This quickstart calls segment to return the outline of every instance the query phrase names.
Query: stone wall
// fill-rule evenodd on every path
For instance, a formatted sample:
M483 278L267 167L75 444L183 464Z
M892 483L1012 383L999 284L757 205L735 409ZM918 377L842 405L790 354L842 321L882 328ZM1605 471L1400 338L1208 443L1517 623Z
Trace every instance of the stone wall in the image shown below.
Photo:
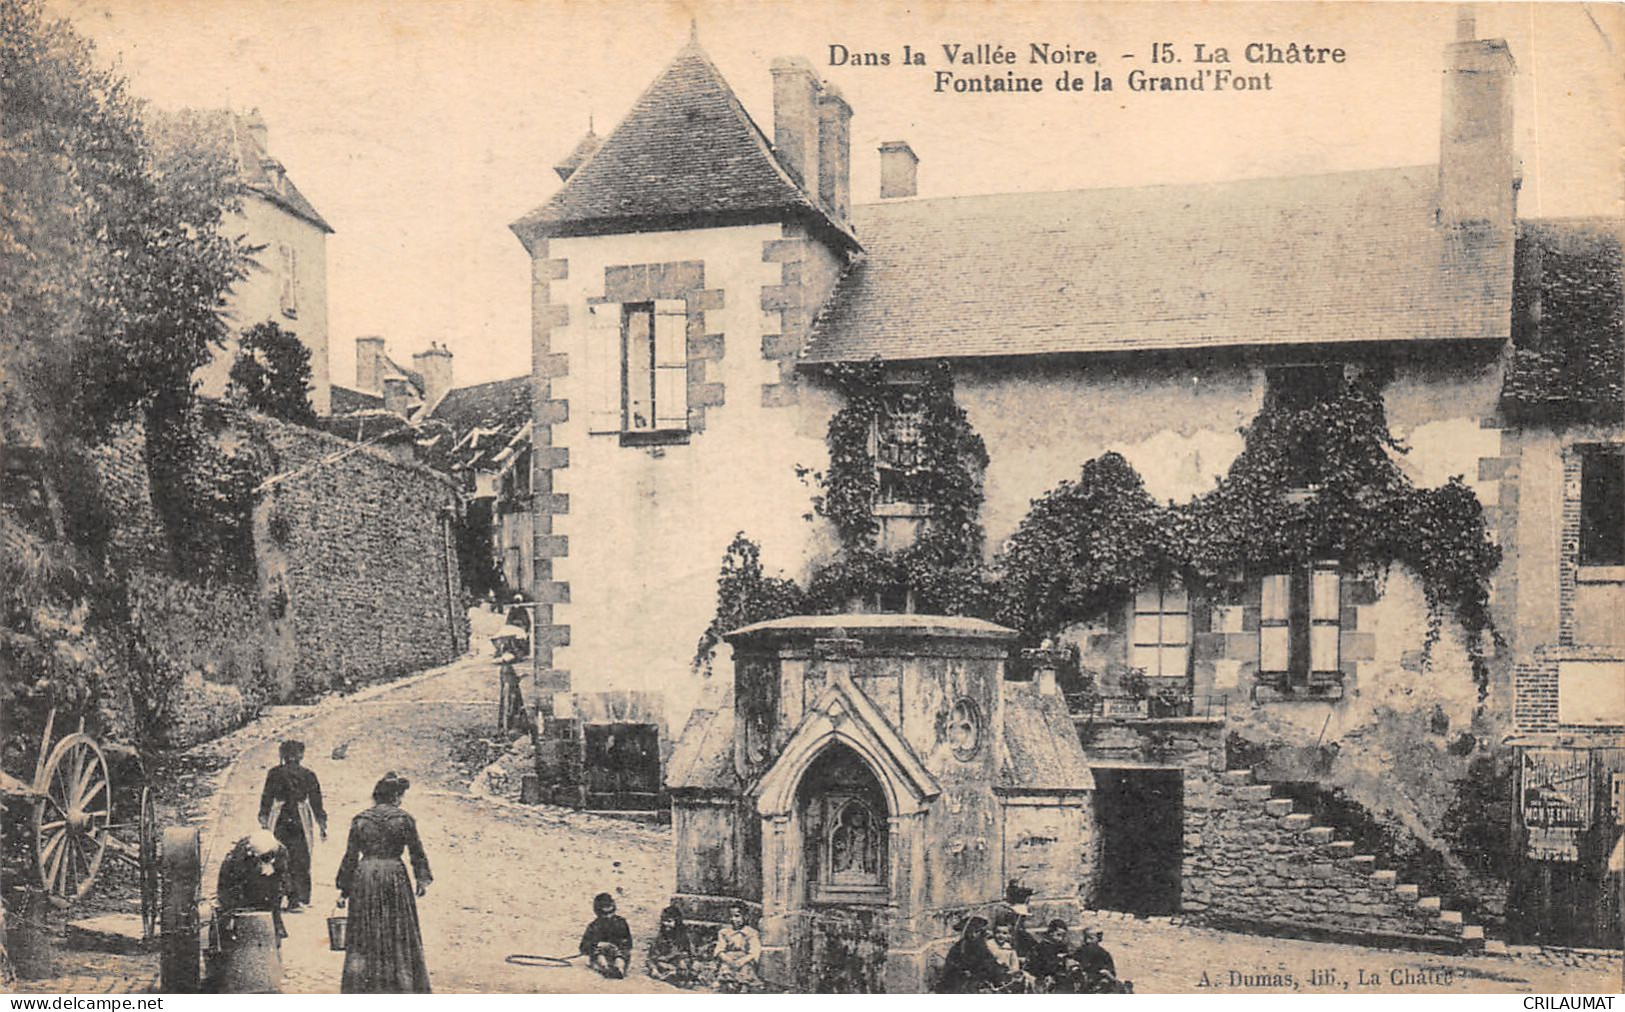
M456 491L441 475L318 432L261 416L232 411L216 440L260 442L280 473L304 470L260 497L254 511L255 577L247 581L206 583L174 570L145 467L145 438L138 426L126 430L94 455L102 507L114 521L110 534L113 549L129 562L131 614L151 653L174 674L175 687L169 701L169 744L186 745L215 736L253 716L264 705L447 663L467 648L467 623L447 521L456 505ZM127 718L131 706L127 690L117 704Z
M330 457L355 446L324 433L263 418L254 418L278 456L282 472L302 471L271 490L267 524L287 533L285 545L270 537L259 540L262 579L285 585L297 661L295 684L279 684L279 697L377 681L446 663L466 651L468 632L452 529L458 497L450 481L424 467L399 463L383 453L364 448L335 461Z
M1270 785L1254 783L1250 771L1240 770L1187 783L1182 909L1207 923L1302 936L1378 941L1449 949L1483 943L1482 927L1465 924L1461 913L1443 909L1438 897L1423 896L1418 886L1400 882L1396 871L1378 869L1374 856L1357 854L1353 842L1335 840L1334 829L1315 825L1310 815L1294 812L1291 799L1273 797Z

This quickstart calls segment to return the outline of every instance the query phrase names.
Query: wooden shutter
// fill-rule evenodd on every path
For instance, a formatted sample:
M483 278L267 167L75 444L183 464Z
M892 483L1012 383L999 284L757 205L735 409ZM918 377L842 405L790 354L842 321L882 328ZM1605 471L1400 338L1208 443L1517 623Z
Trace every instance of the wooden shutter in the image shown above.
M1283 573L1264 576L1261 582L1260 635L1260 672L1284 673L1289 670L1289 610L1291 578Z
M657 300L654 305L655 390L655 427L663 430L688 429L687 370L687 309L684 300Z
M1314 672L1335 673L1339 668L1340 602L1340 576L1335 563L1320 563L1311 572L1310 597L1310 670Z
M622 306L616 302L588 305L584 353L585 360L584 379L580 393L586 402L589 433L620 432L622 414L621 397L622 375Z

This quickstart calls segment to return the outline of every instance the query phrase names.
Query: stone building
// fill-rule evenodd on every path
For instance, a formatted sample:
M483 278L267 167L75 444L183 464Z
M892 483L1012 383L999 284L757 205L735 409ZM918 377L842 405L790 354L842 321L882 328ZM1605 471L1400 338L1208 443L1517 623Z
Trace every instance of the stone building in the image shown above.
M1516 616L1514 763L1517 823L1509 928L1519 940L1598 946L1620 944L1620 887L1617 863L1625 817L1625 636L1618 618L1625 610L1625 400L1620 396L1625 356L1625 304L1621 295L1621 222L1574 220L1521 222L1512 360L1506 397L1508 466L1501 470L1502 498L1518 502L1517 525L1506 538L1516 548L1497 588Z
M249 243L263 247L244 278L233 287L226 312L230 334L226 347L198 374L201 394L217 397L224 393L235 354L235 335L250 327L268 320L295 334L310 352L311 385L310 401L318 416L328 415L331 407L327 306L326 237L334 231L289 177L284 165L270 154L267 125L257 109L243 115L229 110L201 110L181 114L177 119L195 118L196 124L223 144L235 167L242 209L221 227L222 234L243 235Z
M1512 673L1542 641L1519 628L1528 591L1506 584L1536 523L1506 484L1527 437L1509 429L1502 405L1512 341L1518 173L1512 126L1512 54L1465 18L1444 50L1439 163L1289 178L1058 193L928 197L917 192L918 158L904 141L881 146L881 199L855 205L849 179L851 107L802 60L774 61L772 134L758 127L695 40L685 46L611 133L572 152L558 193L512 226L533 261L535 675L544 731L538 772L557 798L583 805L615 804L621 772L641 778L693 712L666 776L678 819L736 818L740 835L691 833L733 848L727 890L679 851L681 893L746 898L768 917L794 911L810 881L754 882L749 867L793 875L751 841L768 774L745 763L725 790L692 756L715 759L762 647L762 632L733 639L734 695L697 672L691 643L713 618L718 559L738 531L749 532L772 567L800 580L835 549L830 525L807 521L810 493L797 471L827 467L830 419L843 405L832 370L880 362L901 399L918 369L949 363L955 402L986 446L980 518L994 552L1019 529L1032 501L1109 452L1127 459L1154 500L1183 502L1212 490L1245 450L1243 432L1271 402L1313 403L1362 375L1377 389L1398 472L1418 489L1444 489L1455 475L1505 558L1487 607L1500 638L1433 613L1422 576L1397 564L1381 572L1328 556L1285 570L1248 570L1199 592L1162 579L1134 587L1065 634L1108 698L1072 707L1071 723L1093 775L1070 786L1084 793L1093 870L1050 884L1048 900L1155 913L1177 910L1256 928L1461 945L1483 938L1439 882L1410 882L1357 826L1329 825L1349 796L1370 811L1396 807L1436 845L1485 756L1512 730ZM947 709L931 724L938 743L909 739L912 700L868 697L927 768L950 732ZM900 544L929 520L928 503L876 503L880 543ZM889 422L870 436L877 469L919 429ZM899 951L924 960L923 921L900 928ZM585 743L638 740L624 762ZM1312 501L1319 487L1310 460L1294 501ZM1153 827L1154 845L1126 831L1127 812ZM1500 899L1491 896L1477 913L1494 920ZM1137 693L1113 672L1141 672ZM1257 748L1231 755L1233 733Z

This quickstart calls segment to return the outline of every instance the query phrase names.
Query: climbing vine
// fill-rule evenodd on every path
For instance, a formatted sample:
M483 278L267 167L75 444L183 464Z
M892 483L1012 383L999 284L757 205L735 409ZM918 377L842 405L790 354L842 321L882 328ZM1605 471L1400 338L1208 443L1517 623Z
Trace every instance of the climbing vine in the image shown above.
M1245 448L1213 490L1182 505L1156 505L1127 461L1111 452L1086 464L1078 482L1066 482L1035 502L1001 559L1004 620L1033 638L1055 634L1068 625L1094 617L1139 586L1165 576L1177 576L1194 588L1217 588L1236 577L1288 571L1322 559L1336 559L1346 568L1375 575L1398 563L1418 576L1430 610L1425 650L1435 645L1446 615L1460 621L1477 685L1488 687L1483 645L1495 635L1488 607L1489 580L1500 561L1500 551L1489 538L1480 502L1458 476L1435 489L1417 489L1394 462L1406 449L1389 431L1377 376L1357 375L1313 398L1293 397L1290 390L1272 393L1245 432Z
M1562 234L1528 223L1520 239L1519 282L1513 293L1514 346L1503 380L1502 408L1510 421L1521 424L1540 423L1619 422L1625 413L1625 261L1617 235L1587 233L1568 225Z
M739 531L725 553L718 579L717 613L697 644L692 666L709 674L715 651L725 633L753 623L806 612L806 596L794 581L784 578L765 576L760 559L760 546Z
M1458 476L1438 488L1417 489L1395 462L1407 449L1388 429L1379 374L1326 372L1327 380L1310 394L1291 383L1273 384L1259 413L1244 431L1245 447L1213 490L1184 504L1158 504L1126 458L1111 452L1085 463L1078 476L1037 499L1000 556L985 566L980 511L986 448L953 398L952 375L939 363L906 387L877 365L844 366L831 375L847 401L828 426L830 466L815 475L814 511L831 522L842 542L834 558L814 570L805 593L790 580L763 577L758 548L741 536L730 548L719 582L719 610L698 649L695 663L707 663L722 633L752 621L803 611L905 610L995 618L1019 630L1029 646L1095 617L1147 584L1175 576L1198 593L1222 593L1232 581L1336 559L1346 570L1377 577L1397 563L1417 575L1429 606L1429 628L1423 652L1432 650L1447 616L1459 621L1479 691L1487 689L1486 641L1496 638L1488 606L1489 581L1500 560L1476 496ZM876 507L883 500L929 507L916 539L898 551L881 547ZM885 422L903 395L917 427L917 453L883 462Z

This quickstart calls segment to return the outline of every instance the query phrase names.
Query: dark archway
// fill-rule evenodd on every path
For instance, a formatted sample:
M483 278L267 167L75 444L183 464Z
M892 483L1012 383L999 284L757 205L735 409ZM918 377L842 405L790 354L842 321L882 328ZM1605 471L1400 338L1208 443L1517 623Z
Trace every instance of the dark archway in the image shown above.
M890 896L891 866L889 813L881 784L866 762L850 747L836 742L826 746L807 769L796 792L796 811L802 839L803 902L809 914L793 946L799 989L823 993L868 993L878 991L887 948L884 918Z

